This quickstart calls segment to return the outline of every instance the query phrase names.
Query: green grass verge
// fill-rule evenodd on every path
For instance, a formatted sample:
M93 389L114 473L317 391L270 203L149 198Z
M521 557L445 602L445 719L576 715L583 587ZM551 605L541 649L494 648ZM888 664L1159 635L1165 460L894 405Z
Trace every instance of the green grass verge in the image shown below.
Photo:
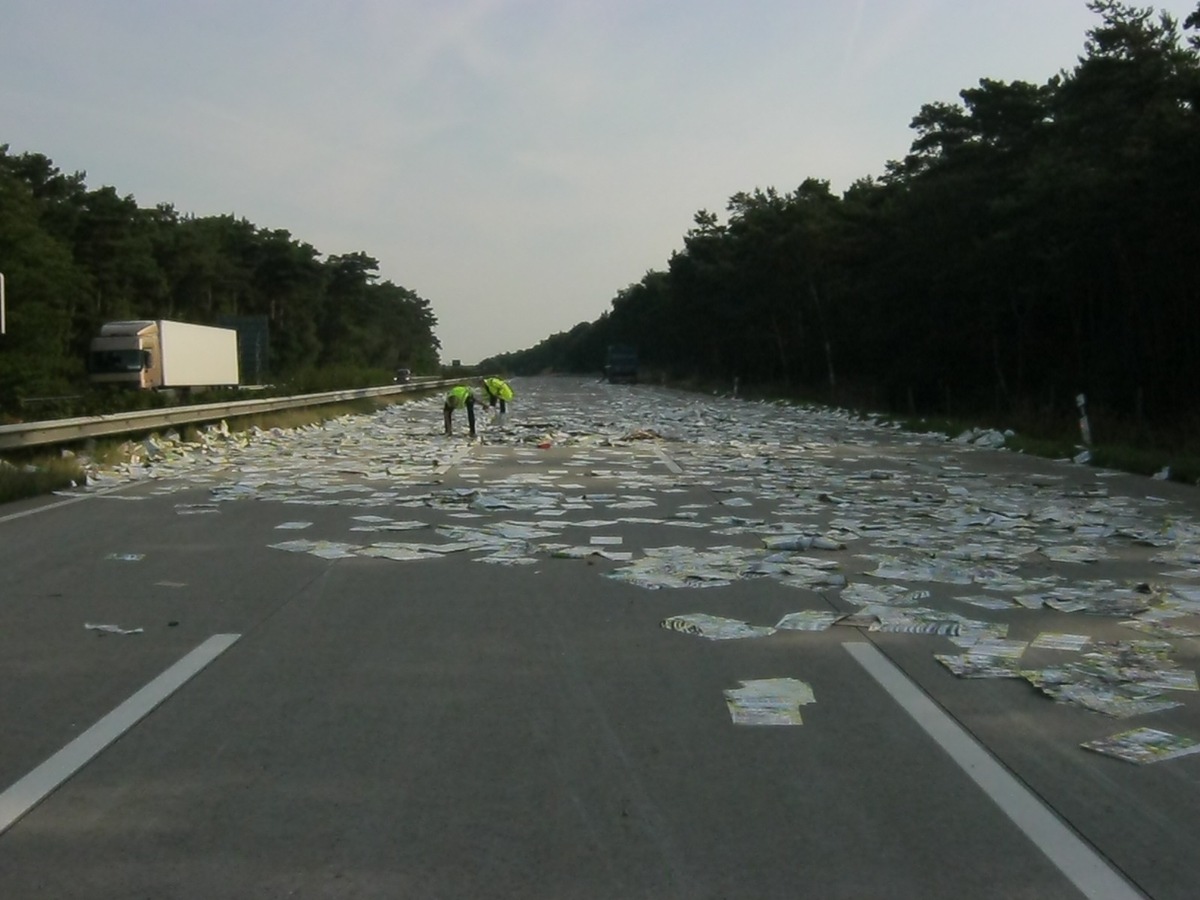
M1095 441L1090 448L1090 466L1146 476L1166 475L1167 480L1192 485L1200 485L1200 456L1187 441L1123 429L1110 428L1112 439ZM1084 449L1077 435L1045 422L1015 421L1006 425L985 424L965 419L927 417L893 417L885 421L895 422L907 431L943 434L951 439L971 429L992 427L1015 432L1005 441L1005 449L1049 459L1073 459Z
M17 463L0 461L0 504L46 494L82 483L85 477L83 469L76 459L69 457L34 457Z

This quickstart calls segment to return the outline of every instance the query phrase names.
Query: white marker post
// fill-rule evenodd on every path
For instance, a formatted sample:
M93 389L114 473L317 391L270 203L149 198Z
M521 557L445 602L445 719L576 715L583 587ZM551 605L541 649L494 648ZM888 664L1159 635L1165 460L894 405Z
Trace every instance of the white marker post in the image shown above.
M5 281L3 273L0 273L0 334L6 334L5 315Z
M1085 394L1081 393L1077 395L1076 400L1080 415L1079 423L1082 439L1085 446L1090 447L1092 443L1092 439L1086 409L1086 399Z

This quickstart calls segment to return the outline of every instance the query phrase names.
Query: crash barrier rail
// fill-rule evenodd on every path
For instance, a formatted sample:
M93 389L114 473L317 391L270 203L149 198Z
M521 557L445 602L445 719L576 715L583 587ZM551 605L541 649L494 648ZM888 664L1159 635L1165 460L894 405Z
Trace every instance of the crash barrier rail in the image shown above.
M462 379L418 379L406 384L270 398L183 406L118 414L73 418L0 426L0 450L66 443L96 437L149 432L172 426L218 421L226 418L246 416L291 409L325 405L397 394L425 392L453 386Z

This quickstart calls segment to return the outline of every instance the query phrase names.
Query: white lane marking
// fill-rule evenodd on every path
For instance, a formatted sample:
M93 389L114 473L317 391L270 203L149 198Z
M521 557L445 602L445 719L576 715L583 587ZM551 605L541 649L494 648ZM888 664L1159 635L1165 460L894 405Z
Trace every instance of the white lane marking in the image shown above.
M217 634L202 643L98 721L86 731L0 794L0 835L121 735L127 731L239 639L240 634Z
M847 642L842 646L950 756L1086 897L1096 900L1144 900L1144 896L1024 786L872 644L865 642Z
M670 471L674 474L683 474L683 469L665 453L661 448L655 447L654 451Z
M117 492L133 486L140 482L131 482L98 491L93 493L76 496L30 509L0 517L0 523L6 522L61 507L74 504L94 497Z

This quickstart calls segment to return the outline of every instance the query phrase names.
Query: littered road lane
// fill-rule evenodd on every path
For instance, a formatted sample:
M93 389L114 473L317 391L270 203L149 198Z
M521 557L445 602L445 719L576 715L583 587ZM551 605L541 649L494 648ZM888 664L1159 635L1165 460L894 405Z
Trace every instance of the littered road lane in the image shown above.
M863 613L867 587L913 607L1007 628L1007 639L1027 642L1044 632L1080 634L1094 642L1153 639L1111 617L1012 604L1012 598L1066 588L1121 598L1131 584L1187 588L1194 491L900 433L845 416L564 379L520 381L505 429L481 424L481 443L440 437L440 405L423 401L317 430L165 460L117 491L0 509L0 725L0 886L12 897L1002 897L1191 897L1198 870L1189 838L1198 829L1200 755L1140 765L1081 749L1079 744L1144 725L1200 739L1195 693L1170 690L1179 706L1122 720L1050 699L1021 678L959 679L933 656L964 653L946 634L893 633L839 624L814 632L771 628L790 612ZM806 684L814 702L761 713L774 724L738 725L727 692L768 678ZM757 636L718 641L660 626L695 613L757 625ZM1021 666L1048 667L1081 659L1079 651L1024 648ZM823 536L834 548L768 552L763 542L787 536ZM1195 670L1195 639L1172 636L1168 658L1182 671ZM1140 529L1172 538L1156 547L1134 539ZM87 629L86 624L143 630L128 635Z

